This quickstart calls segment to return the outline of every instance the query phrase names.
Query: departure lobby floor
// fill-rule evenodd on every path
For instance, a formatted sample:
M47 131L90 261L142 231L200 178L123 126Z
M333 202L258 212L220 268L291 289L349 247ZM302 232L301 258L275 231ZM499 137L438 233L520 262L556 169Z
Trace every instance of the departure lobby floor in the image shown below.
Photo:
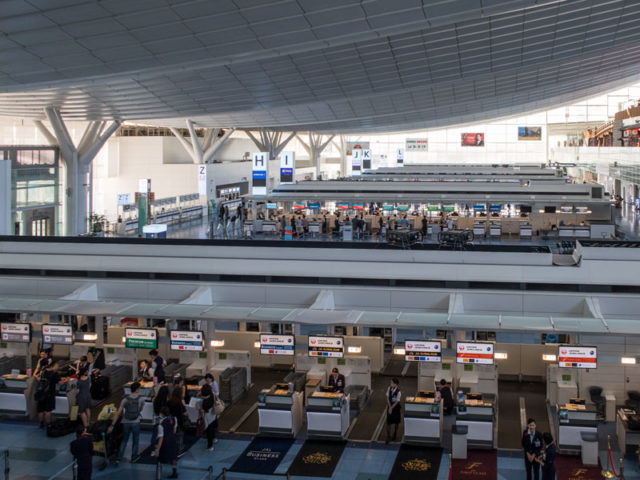
M68 446L74 435L58 438L47 438L35 423L27 423L3 420L0 424L0 450L8 448L10 453L10 480L43 480L55 478L68 480L72 478L70 469L56 474L72 461ZM364 443L348 442L335 469L331 478L337 480L382 480L390 477L399 448L399 444ZM180 478L186 480L206 479L206 467L213 465L214 478L225 468L229 469L251 442L252 437L240 435L221 435L214 452L205 450L205 440L200 440L180 458L178 465ZM115 480L154 479L155 466L124 462L117 467L111 466L101 472L97 469L102 459L95 457L93 479ZM497 458L497 480L520 480L524 477L522 455L517 451L499 451ZM227 472L227 479L254 479L283 478L303 444L303 439L297 439L279 463L274 476ZM629 455L625 460L625 476L627 480L640 480L640 473L636 459ZM447 452L443 450L438 474L420 478L438 480L448 480L449 462ZM149 445L150 431L143 431L140 440L140 452ZM330 477L315 477L291 476L295 480ZM131 441L124 456L128 458L130 454ZM170 474L170 469L164 468L163 478ZM600 457L604 460L604 450ZM563 476L557 480L567 480Z

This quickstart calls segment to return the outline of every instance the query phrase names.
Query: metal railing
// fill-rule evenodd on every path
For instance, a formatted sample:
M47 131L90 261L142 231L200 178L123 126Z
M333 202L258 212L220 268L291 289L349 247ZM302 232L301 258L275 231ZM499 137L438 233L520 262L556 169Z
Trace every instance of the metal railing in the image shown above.
M290 480L290 475L291 474L288 473L284 474L260 474L262 478L285 478L288 480ZM230 472L227 468L223 468L220 474L213 479L211 480L226 480L227 478L227 473L232 473L234 472Z
M72 476L73 480L77 480L77 463L74 459L74 461L67 465L57 472L49 477L48 478L47 480L54 480L56 479L62 474L66 471L70 469L72 470Z
M4 474L4 480L9 480L10 467L9 464L9 450L7 449L4 449L0 450L0 455L2 455L3 459L4 466L3 470Z

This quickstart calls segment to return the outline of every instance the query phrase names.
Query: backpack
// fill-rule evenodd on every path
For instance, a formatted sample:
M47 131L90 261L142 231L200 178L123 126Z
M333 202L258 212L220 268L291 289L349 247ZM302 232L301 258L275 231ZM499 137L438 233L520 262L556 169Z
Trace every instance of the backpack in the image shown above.
M126 420L133 421L137 420L140 416L140 409L139 398L135 398L129 395L126 399L124 406L124 417Z

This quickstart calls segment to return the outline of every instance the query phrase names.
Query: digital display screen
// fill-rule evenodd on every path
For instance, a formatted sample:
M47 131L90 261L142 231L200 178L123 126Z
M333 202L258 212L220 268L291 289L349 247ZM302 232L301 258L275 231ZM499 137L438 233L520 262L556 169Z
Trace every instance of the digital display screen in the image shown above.
M343 337L321 336L309 336L308 341L308 355L312 357L322 357L343 358L344 354L344 341Z
M72 345L74 341L72 327L68 325L64 325L42 324L42 341L47 344Z
M397 206L397 210L401 211L405 211L409 210L409 205L406 205L402 204Z
M349 209L349 203L340 202L342 203L336 203L336 208L339 210L345 210Z
M457 342L456 349L456 359L457 363L466 364L475 364L490 365L494 364L494 343L466 342Z
M354 203L352 208L355 210L364 210L364 205L361 203Z
M558 353L557 357L558 361L558 366L561 368L582 368L584 369L597 368L597 347L588 347L576 346L560 345L558 348Z
M132 348L157 349L157 329L131 328L125 328L125 346L128 348Z
M427 341L421 340L415 341L407 340L405 343L405 361L432 362L441 362L441 343L438 341Z
M293 204L293 208L296 209L305 209L306 207L306 205L304 203L300 202L296 202Z
M384 204L382 207L383 210L386 211L391 211L395 209L394 205Z
M292 335L283 335L261 334L260 337L260 353L266 355L284 355L291 356L295 355L295 337Z
M31 328L30 324L18 323L0 323L0 339L4 342L29 343L31 339Z
M253 171L252 174L252 183L254 187L266 187L266 171Z
M178 351L196 351L200 352L204 350L204 335L202 331L185 331L175 330L170 332L170 349Z
M320 210L321 206L320 207L320 202L309 202L308 204L308 208L314 210Z
M279 208L278 207L277 203L267 203L266 206L266 208L271 210L275 209Z

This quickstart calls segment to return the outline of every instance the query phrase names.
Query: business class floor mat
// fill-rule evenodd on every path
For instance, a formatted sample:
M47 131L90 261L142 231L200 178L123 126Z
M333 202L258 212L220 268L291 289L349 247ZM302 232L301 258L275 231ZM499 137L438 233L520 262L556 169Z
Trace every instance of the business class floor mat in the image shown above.
M442 449L417 446L402 445L399 450L388 480L433 480L437 479L442 455Z
M288 471L290 475L321 477L332 477L334 471L343 453L346 443L342 441L329 441L307 440L301 448Z
M497 480L497 450L468 450L467 459L454 459L452 465L453 479L458 480L468 480L481 478L484 480Z
M556 464L557 480L602 480L601 467L599 466L585 466L582 464L580 456L573 456L559 455L556 459Z
M256 437L243 452L231 467L230 471L255 474L270 475L274 473L294 442L293 439L261 437Z

